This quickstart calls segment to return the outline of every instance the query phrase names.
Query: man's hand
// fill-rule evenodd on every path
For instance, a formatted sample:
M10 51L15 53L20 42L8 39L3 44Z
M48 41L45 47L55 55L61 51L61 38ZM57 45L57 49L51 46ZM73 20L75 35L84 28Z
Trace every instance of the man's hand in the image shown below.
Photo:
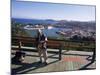
M46 41L40 41L40 43L44 43Z

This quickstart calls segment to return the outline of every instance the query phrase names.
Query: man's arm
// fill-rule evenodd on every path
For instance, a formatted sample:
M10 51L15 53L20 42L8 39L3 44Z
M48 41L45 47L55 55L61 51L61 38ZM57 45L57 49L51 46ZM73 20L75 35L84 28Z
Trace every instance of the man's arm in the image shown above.
M48 40L46 36L45 41L46 43Z
M42 42L41 40L41 43L44 43L48 41L46 35L45 38Z

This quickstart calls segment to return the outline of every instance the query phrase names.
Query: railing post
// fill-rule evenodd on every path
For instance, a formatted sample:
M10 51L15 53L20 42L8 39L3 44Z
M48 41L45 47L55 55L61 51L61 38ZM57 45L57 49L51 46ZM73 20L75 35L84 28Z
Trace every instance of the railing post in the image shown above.
M60 44L59 49L59 60L63 59L62 58L62 44Z
M21 41L19 41L19 51L21 48Z
M96 57L96 50L97 49L93 48L93 52L92 61L90 62L94 62Z

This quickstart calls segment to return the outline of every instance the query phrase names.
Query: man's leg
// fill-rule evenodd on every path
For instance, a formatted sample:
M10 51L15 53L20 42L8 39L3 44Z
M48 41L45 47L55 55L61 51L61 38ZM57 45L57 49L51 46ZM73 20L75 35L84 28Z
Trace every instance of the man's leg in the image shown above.
M47 63L47 57L48 59L47 54L47 50L43 50L43 53L44 63L48 64Z
M40 61L42 64L42 52L40 48L38 48L39 58L40 56Z

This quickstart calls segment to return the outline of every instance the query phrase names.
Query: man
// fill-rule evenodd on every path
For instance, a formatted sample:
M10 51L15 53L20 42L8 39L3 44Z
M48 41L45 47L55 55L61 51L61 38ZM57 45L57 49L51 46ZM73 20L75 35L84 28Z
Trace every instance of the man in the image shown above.
M47 46L46 41L47 43L47 38L45 34L43 34L43 33L39 28L37 35L37 40L36 38L37 43L37 47L40 59L39 63L42 63L42 55L43 53L44 63L46 66L47 64Z

